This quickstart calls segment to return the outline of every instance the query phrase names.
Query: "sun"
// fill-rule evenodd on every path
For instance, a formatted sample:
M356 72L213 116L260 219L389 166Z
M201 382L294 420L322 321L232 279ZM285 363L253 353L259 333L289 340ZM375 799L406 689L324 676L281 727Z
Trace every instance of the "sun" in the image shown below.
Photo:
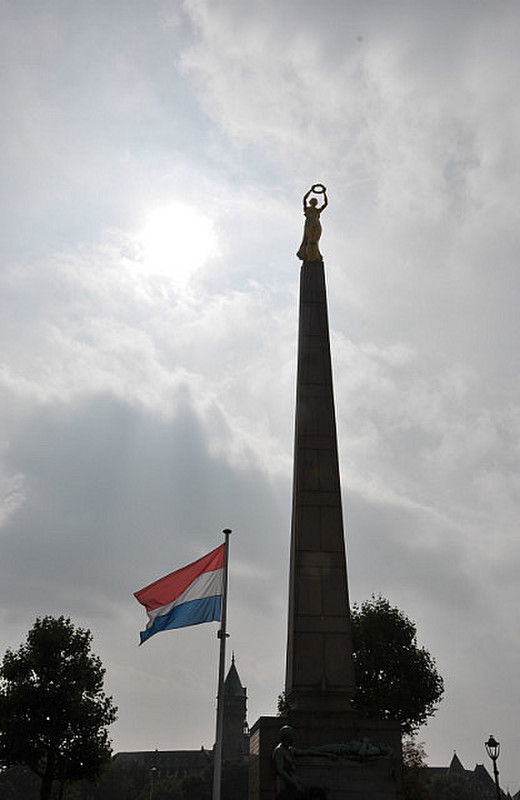
M148 212L144 225L137 237L142 255L141 264L145 272L152 274L167 274L180 284L186 284L192 274L218 253L218 241L213 222L209 217L194 207L179 203L170 203Z

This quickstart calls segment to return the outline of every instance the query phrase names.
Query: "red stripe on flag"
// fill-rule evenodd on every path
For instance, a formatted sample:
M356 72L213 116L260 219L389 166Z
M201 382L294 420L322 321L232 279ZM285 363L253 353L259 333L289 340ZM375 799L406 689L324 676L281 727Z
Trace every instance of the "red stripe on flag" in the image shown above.
M135 598L150 611L172 602L187 589L190 584L198 577L204 573L220 569L224 567L224 543L213 551L194 562L158 580L146 587L134 593Z

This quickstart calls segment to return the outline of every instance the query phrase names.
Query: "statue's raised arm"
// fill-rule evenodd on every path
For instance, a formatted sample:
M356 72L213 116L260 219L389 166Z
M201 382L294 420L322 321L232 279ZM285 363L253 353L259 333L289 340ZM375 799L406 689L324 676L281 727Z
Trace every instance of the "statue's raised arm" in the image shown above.
M321 184L315 184L312 189L315 193L319 193L323 195L323 203L318 209L320 212L326 208L328 204L328 200L326 191L326 187Z
M320 220L320 213L328 206L328 200L325 186L321 184L314 184L308 192L303 196L303 207L305 218L304 232L302 243L297 253L297 257L304 261L314 262L323 260L318 244L322 231ZM318 195L323 195L323 203L318 207L318 201L316 197L309 198L311 194Z

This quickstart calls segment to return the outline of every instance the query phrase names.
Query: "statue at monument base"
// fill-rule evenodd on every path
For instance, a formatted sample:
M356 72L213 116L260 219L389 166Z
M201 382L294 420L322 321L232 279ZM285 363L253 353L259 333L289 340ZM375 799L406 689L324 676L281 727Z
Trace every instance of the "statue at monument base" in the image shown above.
M401 784L401 740L400 727L397 722L360 719L353 712L318 714L290 713L288 718L274 717L261 717L251 729L250 744L250 771L249 800L374 800L399 800ZM291 733L284 734L287 727Z
M290 726L284 725L280 730L278 743L272 753L273 763L276 774L276 800L326 800L327 796L325 787L321 787L305 783L299 776L296 764L297 757L313 755L330 755L325 752L320 752L318 748L301 749L294 747L293 730Z

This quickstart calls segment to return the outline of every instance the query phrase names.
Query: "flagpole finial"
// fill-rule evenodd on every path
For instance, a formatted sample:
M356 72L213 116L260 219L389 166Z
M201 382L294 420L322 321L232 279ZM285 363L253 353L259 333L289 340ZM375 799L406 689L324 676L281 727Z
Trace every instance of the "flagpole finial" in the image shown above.
M228 528L222 530L223 534L228 535L230 535L232 532L232 530Z

